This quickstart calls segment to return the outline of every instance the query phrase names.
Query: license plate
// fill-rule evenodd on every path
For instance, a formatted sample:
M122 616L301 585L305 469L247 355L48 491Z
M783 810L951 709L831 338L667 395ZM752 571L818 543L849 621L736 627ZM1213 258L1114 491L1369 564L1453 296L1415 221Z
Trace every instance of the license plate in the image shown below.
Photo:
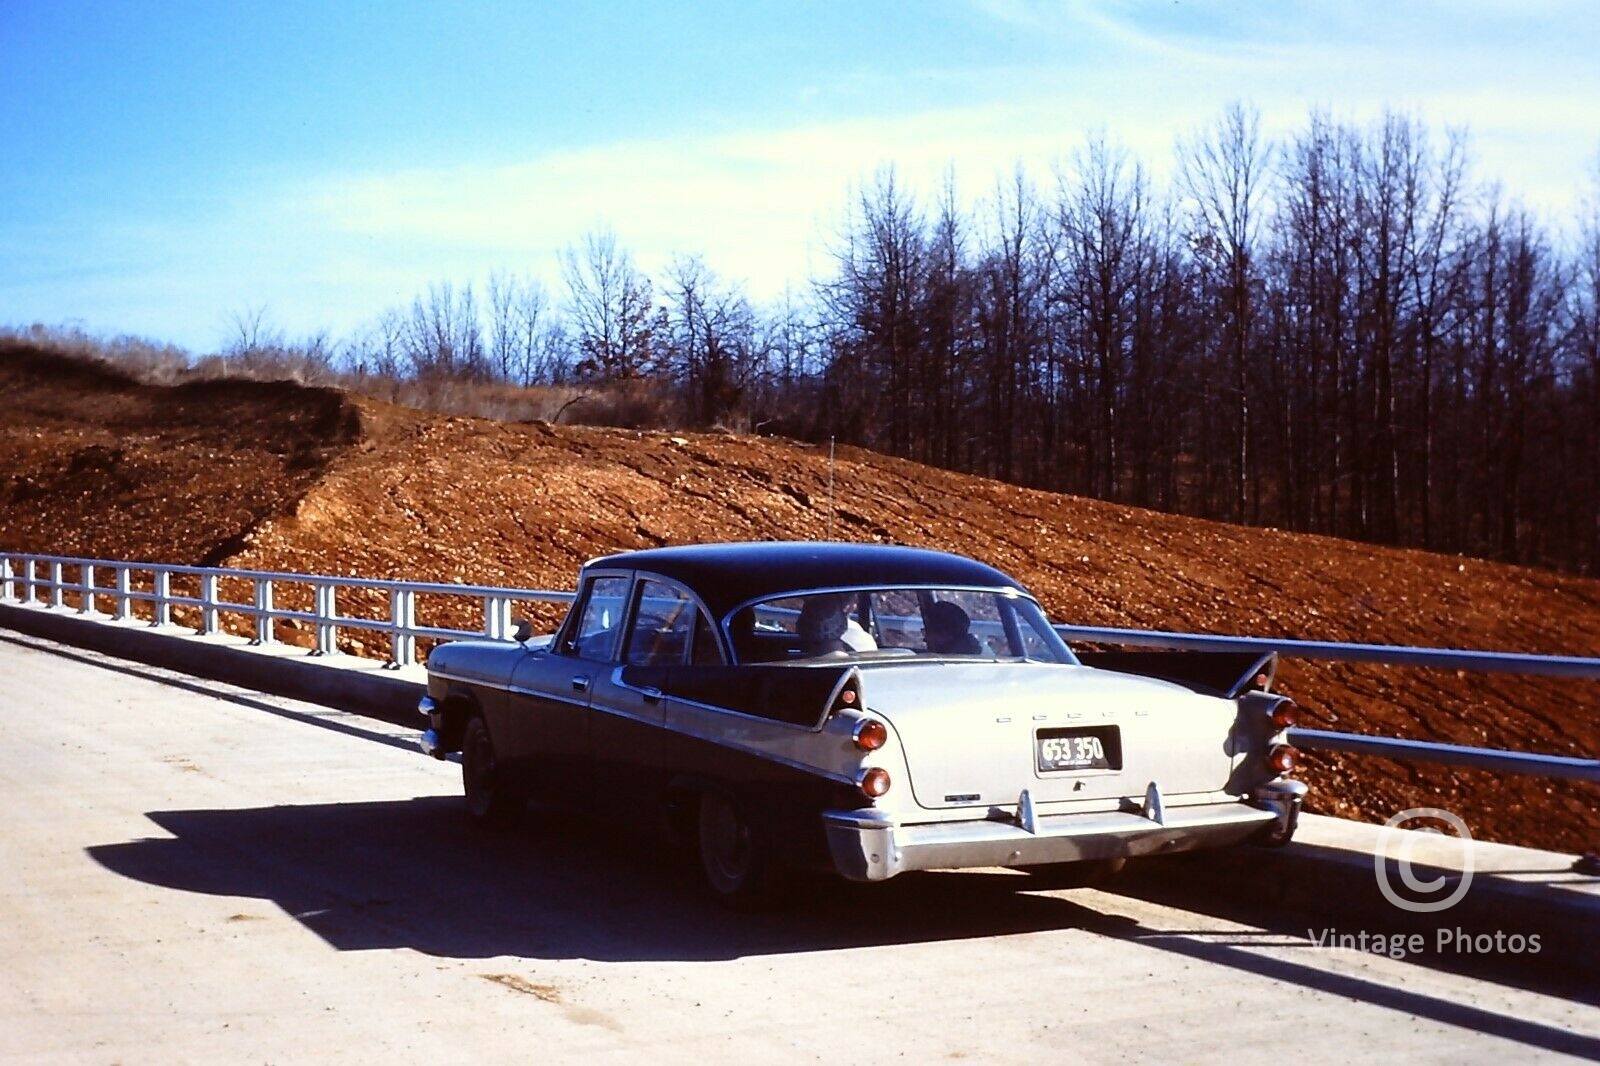
M1095 770L1120 770L1122 766L1120 731L1117 726L1040 729L1036 733L1036 765L1040 772Z

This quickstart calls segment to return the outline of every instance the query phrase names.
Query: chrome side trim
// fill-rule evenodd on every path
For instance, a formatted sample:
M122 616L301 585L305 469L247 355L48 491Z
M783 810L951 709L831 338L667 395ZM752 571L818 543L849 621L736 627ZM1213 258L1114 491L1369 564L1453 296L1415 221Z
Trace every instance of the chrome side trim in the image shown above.
M649 717L590 701L575 699L556 693L536 691L516 686L491 684L480 680L434 671L433 676L494 689L514 695L554 701L586 708L595 712L629 720L647 726L752 756L848 786L854 786L854 779L848 774L787 758L755 745L741 744L670 724L663 719ZM820 731L710 705L701 704L668 695L664 698L683 706L732 717L778 730L813 733ZM622 686L630 691L643 692L630 686Z
M519 696L559 702L582 707L589 706L589 702L582 699L574 699L564 693L534 690L519 686L495 683L482 678L456 674L436 669L430 669L429 676Z
M455 673L439 668L430 665L427 670L429 676L476 686L503 691L510 691L508 686L490 681L481 677Z
M857 784L856 779L848 773L830 770L817 765L796 760L757 745L747 744L674 725L660 719L644 717L621 709L591 705L590 709L596 712L633 721L646 726L758 758L765 761L853 787ZM755 718L751 721L778 728L795 728L786 724L763 718ZM707 708L716 711L720 709Z

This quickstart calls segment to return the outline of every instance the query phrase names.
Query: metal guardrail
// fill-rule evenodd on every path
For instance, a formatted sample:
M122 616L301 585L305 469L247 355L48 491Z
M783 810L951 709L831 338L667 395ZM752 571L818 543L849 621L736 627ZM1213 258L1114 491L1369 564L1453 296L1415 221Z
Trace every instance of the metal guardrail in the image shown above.
M235 613L255 619L254 644L273 644L275 622L292 620L310 625L316 635L312 654L334 653L340 629L378 632L391 638L391 666L414 666L418 639L510 639L514 602L571 603L576 593L555 591L155 564L0 552L0 597L61 608L73 596L80 614L96 614L99 599L110 601L112 619L131 621L136 601L153 604L151 625L171 625L174 606L198 609L201 635L220 633L220 614ZM1065 639L1163 649L1262 653L1273 651L1290 658L1600 679L1600 658L1593 658L1208 635L1063 625L1054 627ZM1600 781L1600 760L1537 754L1307 729L1293 729L1290 741L1303 748L1585 781ZM485 625L480 631L417 624L418 595L468 598L482 603ZM384 591L389 597L388 619L369 619L338 613L340 590ZM313 609L306 611L275 607L274 587L285 583L310 587ZM251 582L251 602L226 601L218 591L223 580ZM198 577L199 596L174 594L173 576ZM135 588L135 577L148 574L149 589ZM76 571L76 580L65 580L66 570Z
M1263 653L1274 651L1287 658L1549 676L1573 679L1600 679L1600 658L1456 650L1386 645L1204 635L1170 632L1062 625L1053 627L1066 639L1172 650ZM1289 730L1289 742L1302 749L1378 756L1403 761L1458 766L1496 772L1600 782L1600 760L1473 747L1407 739L1297 728Z
M1288 741L1298 748L1377 756L1399 760L1447 765L1498 772L1593 782L1600 782L1600 759L1547 755L1384 737L1297 728L1288 730Z
M408 582L280 572L239 570L0 552L0 598L61 608L74 598L79 614L95 614L102 599L110 605L109 617L121 621L135 620L134 603L152 604L151 626L172 625L173 607L194 608L200 613L199 635L220 633L220 616L226 612L254 618L253 644L275 644L275 623L292 620L311 626L315 639L311 654L333 654L340 630L370 631L390 637L392 667L416 665L418 639L511 639L514 602L572 602L574 593L455 584ZM476 631L417 623L418 596L458 597L481 602L485 620L484 628ZM388 618L365 618L339 613L340 591L360 589L388 594ZM310 587L312 610L289 609L275 606L275 587L285 584ZM219 592L222 581L248 581L253 589L249 603L225 599ZM176 594L171 587L175 576L198 577L199 595ZM66 571L75 571L75 580L66 580Z
M1060 625L1054 627L1065 639L1177 650L1255 652L1276 651L1285 658L1379 664L1485 672L1503 672L1573 678L1600 679L1600 658L1441 649L1387 645L1205 635L1157 631Z

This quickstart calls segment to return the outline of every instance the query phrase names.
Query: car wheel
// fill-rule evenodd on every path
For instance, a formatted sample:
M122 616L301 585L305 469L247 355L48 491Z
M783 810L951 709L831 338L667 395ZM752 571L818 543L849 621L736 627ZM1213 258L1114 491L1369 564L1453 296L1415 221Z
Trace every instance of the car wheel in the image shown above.
M463 733L461 761L466 811L475 822L488 825L506 825L514 819L517 807L498 779L494 746L485 719L475 714L468 722Z
M1122 858L1105 859L1045 864L1015 868L1029 875L1032 881L1029 887L1046 887L1054 889L1063 889L1089 887L1102 883L1120 872L1126 864L1126 860Z
M776 896L772 870L765 844L760 834L734 802L719 793L707 792L700 795L697 838L700 863L705 883L718 901L737 909L759 909L772 903Z

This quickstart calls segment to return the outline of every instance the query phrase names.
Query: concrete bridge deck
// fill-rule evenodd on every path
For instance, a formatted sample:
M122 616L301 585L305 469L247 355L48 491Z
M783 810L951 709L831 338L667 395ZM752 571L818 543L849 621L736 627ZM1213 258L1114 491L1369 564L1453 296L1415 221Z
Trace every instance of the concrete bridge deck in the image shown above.
M1152 866L1111 890L1037 891L1008 871L912 875L881 886L827 885L791 914L733 916L702 900L684 869L652 843L567 816L534 818L527 828L491 835L462 824L456 766L421 757L405 727L12 634L1 634L0 669L14 682L0 757L0 865L7 879L0 929L0 1061L228 1061L751 1061L1220 1061L1285 1056L1316 1063L1365 1057L1446 1062L1600 1058L1600 1014L1594 977L1548 954L1427 950L1405 956L1316 946L1315 932L1377 935L1352 901L1366 828L1312 823L1312 851L1245 866L1262 853ZM1565 857L1488 847L1474 859L1503 869L1479 882L1546 882L1522 891L1566 893L1585 907L1593 884L1557 869ZM1492 892L1487 917L1526 937L1529 911ZM1442 928L1459 924L1449 913L1419 919Z

